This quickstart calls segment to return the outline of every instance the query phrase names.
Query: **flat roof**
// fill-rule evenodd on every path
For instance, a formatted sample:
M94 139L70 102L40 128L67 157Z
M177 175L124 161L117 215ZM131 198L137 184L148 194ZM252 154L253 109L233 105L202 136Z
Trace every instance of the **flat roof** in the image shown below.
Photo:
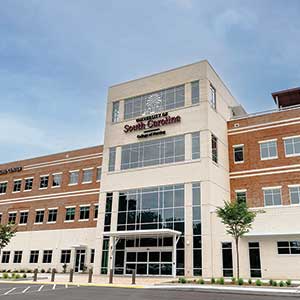
M180 231L178 231L170 229L154 229L152 230L145 230L125 231L117 231L105 232L104 231L103 236L118 237L127 237L146 236L172 236L176 235L178 236L182 234Z

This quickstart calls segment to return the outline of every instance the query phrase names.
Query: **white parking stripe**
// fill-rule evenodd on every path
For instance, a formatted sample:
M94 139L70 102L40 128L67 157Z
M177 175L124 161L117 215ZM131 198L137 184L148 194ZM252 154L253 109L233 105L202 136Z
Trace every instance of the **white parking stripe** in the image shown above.
M68 288L68 284L65 284L65 288Z
M16 289L16 287L13 288L9 290L5 293L4 294L4 295L8 295L8 294Z
M56 286L56 284L54 284L52 289L55 290Z
M44 285L41 285L39 289L37 290L40 291L43 289Z
M30 288L30 286L29 286L23 290L22 293L26 293L26 290L27 292Z

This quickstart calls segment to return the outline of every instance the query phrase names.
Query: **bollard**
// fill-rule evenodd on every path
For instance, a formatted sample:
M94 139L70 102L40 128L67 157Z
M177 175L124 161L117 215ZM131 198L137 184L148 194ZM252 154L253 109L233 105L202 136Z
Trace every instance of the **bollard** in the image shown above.
M109 284L112 284L113 282L113 269L110 269L109 278Z
M36 282L37 281L38 269L36 269L38 268L34 269L33 281Z
M136 281L136 270L134 270L136 269L132 270L132 285L135 285Z
M74 270L72 269L70 269L69 280L69 282L73 282L73 276Z
M55 268L53 268L51 274L51 282L54 282L55 280L55 275L56 271Z
M92 283L93 269L89 269L88 279L88 283Z

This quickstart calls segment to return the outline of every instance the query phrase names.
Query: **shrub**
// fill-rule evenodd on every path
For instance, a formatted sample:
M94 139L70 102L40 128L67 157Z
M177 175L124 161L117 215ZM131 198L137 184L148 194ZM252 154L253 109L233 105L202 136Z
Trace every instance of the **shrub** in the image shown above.
M286 285L289 286L290 286L292 282L291 281L289 278L287 281L286 279Z
M198 279L196 283L199 284L205 284L205 282L203 278L199 279Z
M12 271L9 269L5 272L10 273Z
M271 279L269 281L269 285L272 286L274 281Z
M22 277L23 278L27 278L27 275L24 273Z
M244 280L241 278L239 278L238 281L238 285L243 285L244 284Z
M185 284L187 282L186 278L182 277L179 278L179 283Z
M215 278L213 278L215 277L211 278L211 284L215 284L216 282Z
M20 272L21 273L25 273L25 269L21 269Z
M21 275L20 274L16 274L15 277L15 279L20 279L21 277Z
M236 278L234 277L231 278L231 283L234 284L236 283Z
M260 279L256 280L255 284L257 285L255 286L262 286L262 283Z
M286 284L282 281L280 281L279 284L280 287L284 287L285 285Z
M8 279L9 277L8 273L3 273L2 277L4 278L2 279Z
M32 273L32 271L33 270L29 269L28 268L27 273Z
M222 277L216 281L218 282L216 283L223 285L224 285L224 281L225 282L223 277Z
M277 286L277 281L273 281L272 287L273 286Z
M11 279L12 277L14 279L16 275L16 273L12 273L11 275Z
M251 285L252 283L252 279L250 277L248 280L248 284Z
M45 269L41 269L41 273L45 273Z

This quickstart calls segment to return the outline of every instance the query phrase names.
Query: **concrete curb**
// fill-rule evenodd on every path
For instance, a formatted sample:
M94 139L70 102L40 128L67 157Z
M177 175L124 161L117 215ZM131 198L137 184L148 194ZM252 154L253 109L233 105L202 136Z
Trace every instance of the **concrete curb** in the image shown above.
M265 295L276 296L281 297L285 295L288 296L300 297L300 288L271 288L265 287L267 288L255 287L233 287L206 285L190 285L162 285L144 286L144 288L149 289L162 289L175 290L198 291L209 292L213 293L232 294L242 294L261 295Z

